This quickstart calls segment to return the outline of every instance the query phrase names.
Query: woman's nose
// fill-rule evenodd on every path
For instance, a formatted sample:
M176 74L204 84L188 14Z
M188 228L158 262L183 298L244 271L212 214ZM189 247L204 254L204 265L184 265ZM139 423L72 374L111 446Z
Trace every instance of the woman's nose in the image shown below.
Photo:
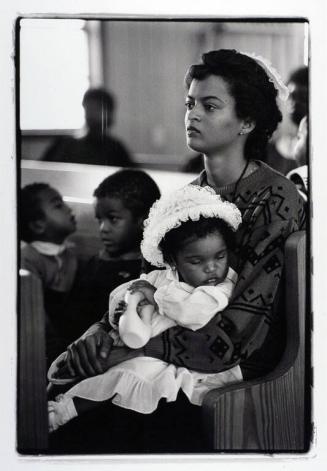
M195 120L198 121L201 119L201 111L199 107L199 106L194 105L192 109L190 109L188 113L188 117L189 121Z

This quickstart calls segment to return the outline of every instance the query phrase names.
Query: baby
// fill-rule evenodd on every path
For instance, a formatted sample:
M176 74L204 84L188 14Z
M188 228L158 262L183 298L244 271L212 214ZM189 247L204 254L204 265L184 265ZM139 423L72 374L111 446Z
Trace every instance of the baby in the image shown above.
M112 329L109 333L116 348L126 345L132 348L140 348L152 337L175 325L179 325L194 330L200 329L228 305L238 276L229 265L228 253L232 245L233 235L241 222L241 214L235 205L223 200L210 187L202 188L192 184L164 197L154 204L146 221L141 248L144 258L153 265L166 268L162 270L155 270L135 281L124 284L112 291L109 302L109 317ZM139 356L116 365L104 373L79 382L57 400L49 402L49 428L54 430L85 410L96 406L97 402L110 399L116 405L145 414L153 413L160 399L175 401L179 390L183 391L193 405L201 405L204 396L209 390L243 379L239 366L214 374L207 374L172 365L155 358ZM49 369L49 378L53 383L66 381L58 378L58 367L65 353Z

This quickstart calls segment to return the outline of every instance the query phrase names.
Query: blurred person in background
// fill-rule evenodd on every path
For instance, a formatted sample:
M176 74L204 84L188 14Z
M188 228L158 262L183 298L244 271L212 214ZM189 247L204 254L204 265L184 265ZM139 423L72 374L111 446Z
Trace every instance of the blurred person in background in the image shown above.
M128 150L122 142L110 134L110 130L114 122L115 104L114 96L106 90L102 88L90 88L84 95L82 104L85 112L85 130L83 135L79 137L71 136L65 136L56 140L45 153L41 160L75 163L124 167L131 167L135 166Z
M308 68L306 65L295 70L291 75L288 82L288 87L290 91L289 101L290 105L290 114L292 122L297 126L299 126L301 121L308 113Z
M281 128L279 137L273 142L268 145L266 157L263 160L274 169L286 175L299 165L293 154L295 135L301 121L308 113L308 66L302 66L291 73L287 83L290 92L284 118L286 122L286 126L291 129L287 133Z
M299 166L295 169L289 172L286 176L296 185L299 192L305 201L307 203L308 195L308 138L308 119L306 115L301 121L299 125L297 136L297 140L294 147L294 157L296 161Z

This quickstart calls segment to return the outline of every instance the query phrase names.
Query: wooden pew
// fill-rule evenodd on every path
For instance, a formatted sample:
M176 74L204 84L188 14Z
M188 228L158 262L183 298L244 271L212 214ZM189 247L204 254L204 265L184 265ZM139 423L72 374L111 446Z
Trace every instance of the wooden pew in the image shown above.
M310 439L310 385L308 381L305 355L309 355L305 339L310 337L310 326L308 321L306 273L306 233L302 231L293 234L288 238L285 248L286 309L287 339L286 349L278 366L268 375L257 380L246 381L209 392L206 396L203 405L203 425L209 445L214 451L304 452L308 450Z
M39 279L26 270L20 270L19 277L19 302L18 325L18 367L17 390L17 450L21 453L31 454L48 450L48 423L47 408L46 375L45 332L45 317L43 307L42 285Z

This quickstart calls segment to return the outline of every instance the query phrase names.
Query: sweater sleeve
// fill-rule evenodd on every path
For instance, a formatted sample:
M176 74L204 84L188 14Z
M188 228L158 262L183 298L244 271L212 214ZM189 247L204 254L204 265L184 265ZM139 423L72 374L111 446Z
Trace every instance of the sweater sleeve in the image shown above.
M254 195L252 201L248 201L243 210L243 226L237 244L238 249L235 254L238 261L237 271L239 275L237 284L230 303L224 311L216 314L204 327L194 332L179 326L170 329L149 341L145 348L145 355L159 358L169 363L203 372L214 373L230 368L249 356L263 344L270 326L274 320L272 307L283 269L285 240L291 233L303 228L304 209L302 201L292 183L287 185L265 188L258 199L258 192Z

